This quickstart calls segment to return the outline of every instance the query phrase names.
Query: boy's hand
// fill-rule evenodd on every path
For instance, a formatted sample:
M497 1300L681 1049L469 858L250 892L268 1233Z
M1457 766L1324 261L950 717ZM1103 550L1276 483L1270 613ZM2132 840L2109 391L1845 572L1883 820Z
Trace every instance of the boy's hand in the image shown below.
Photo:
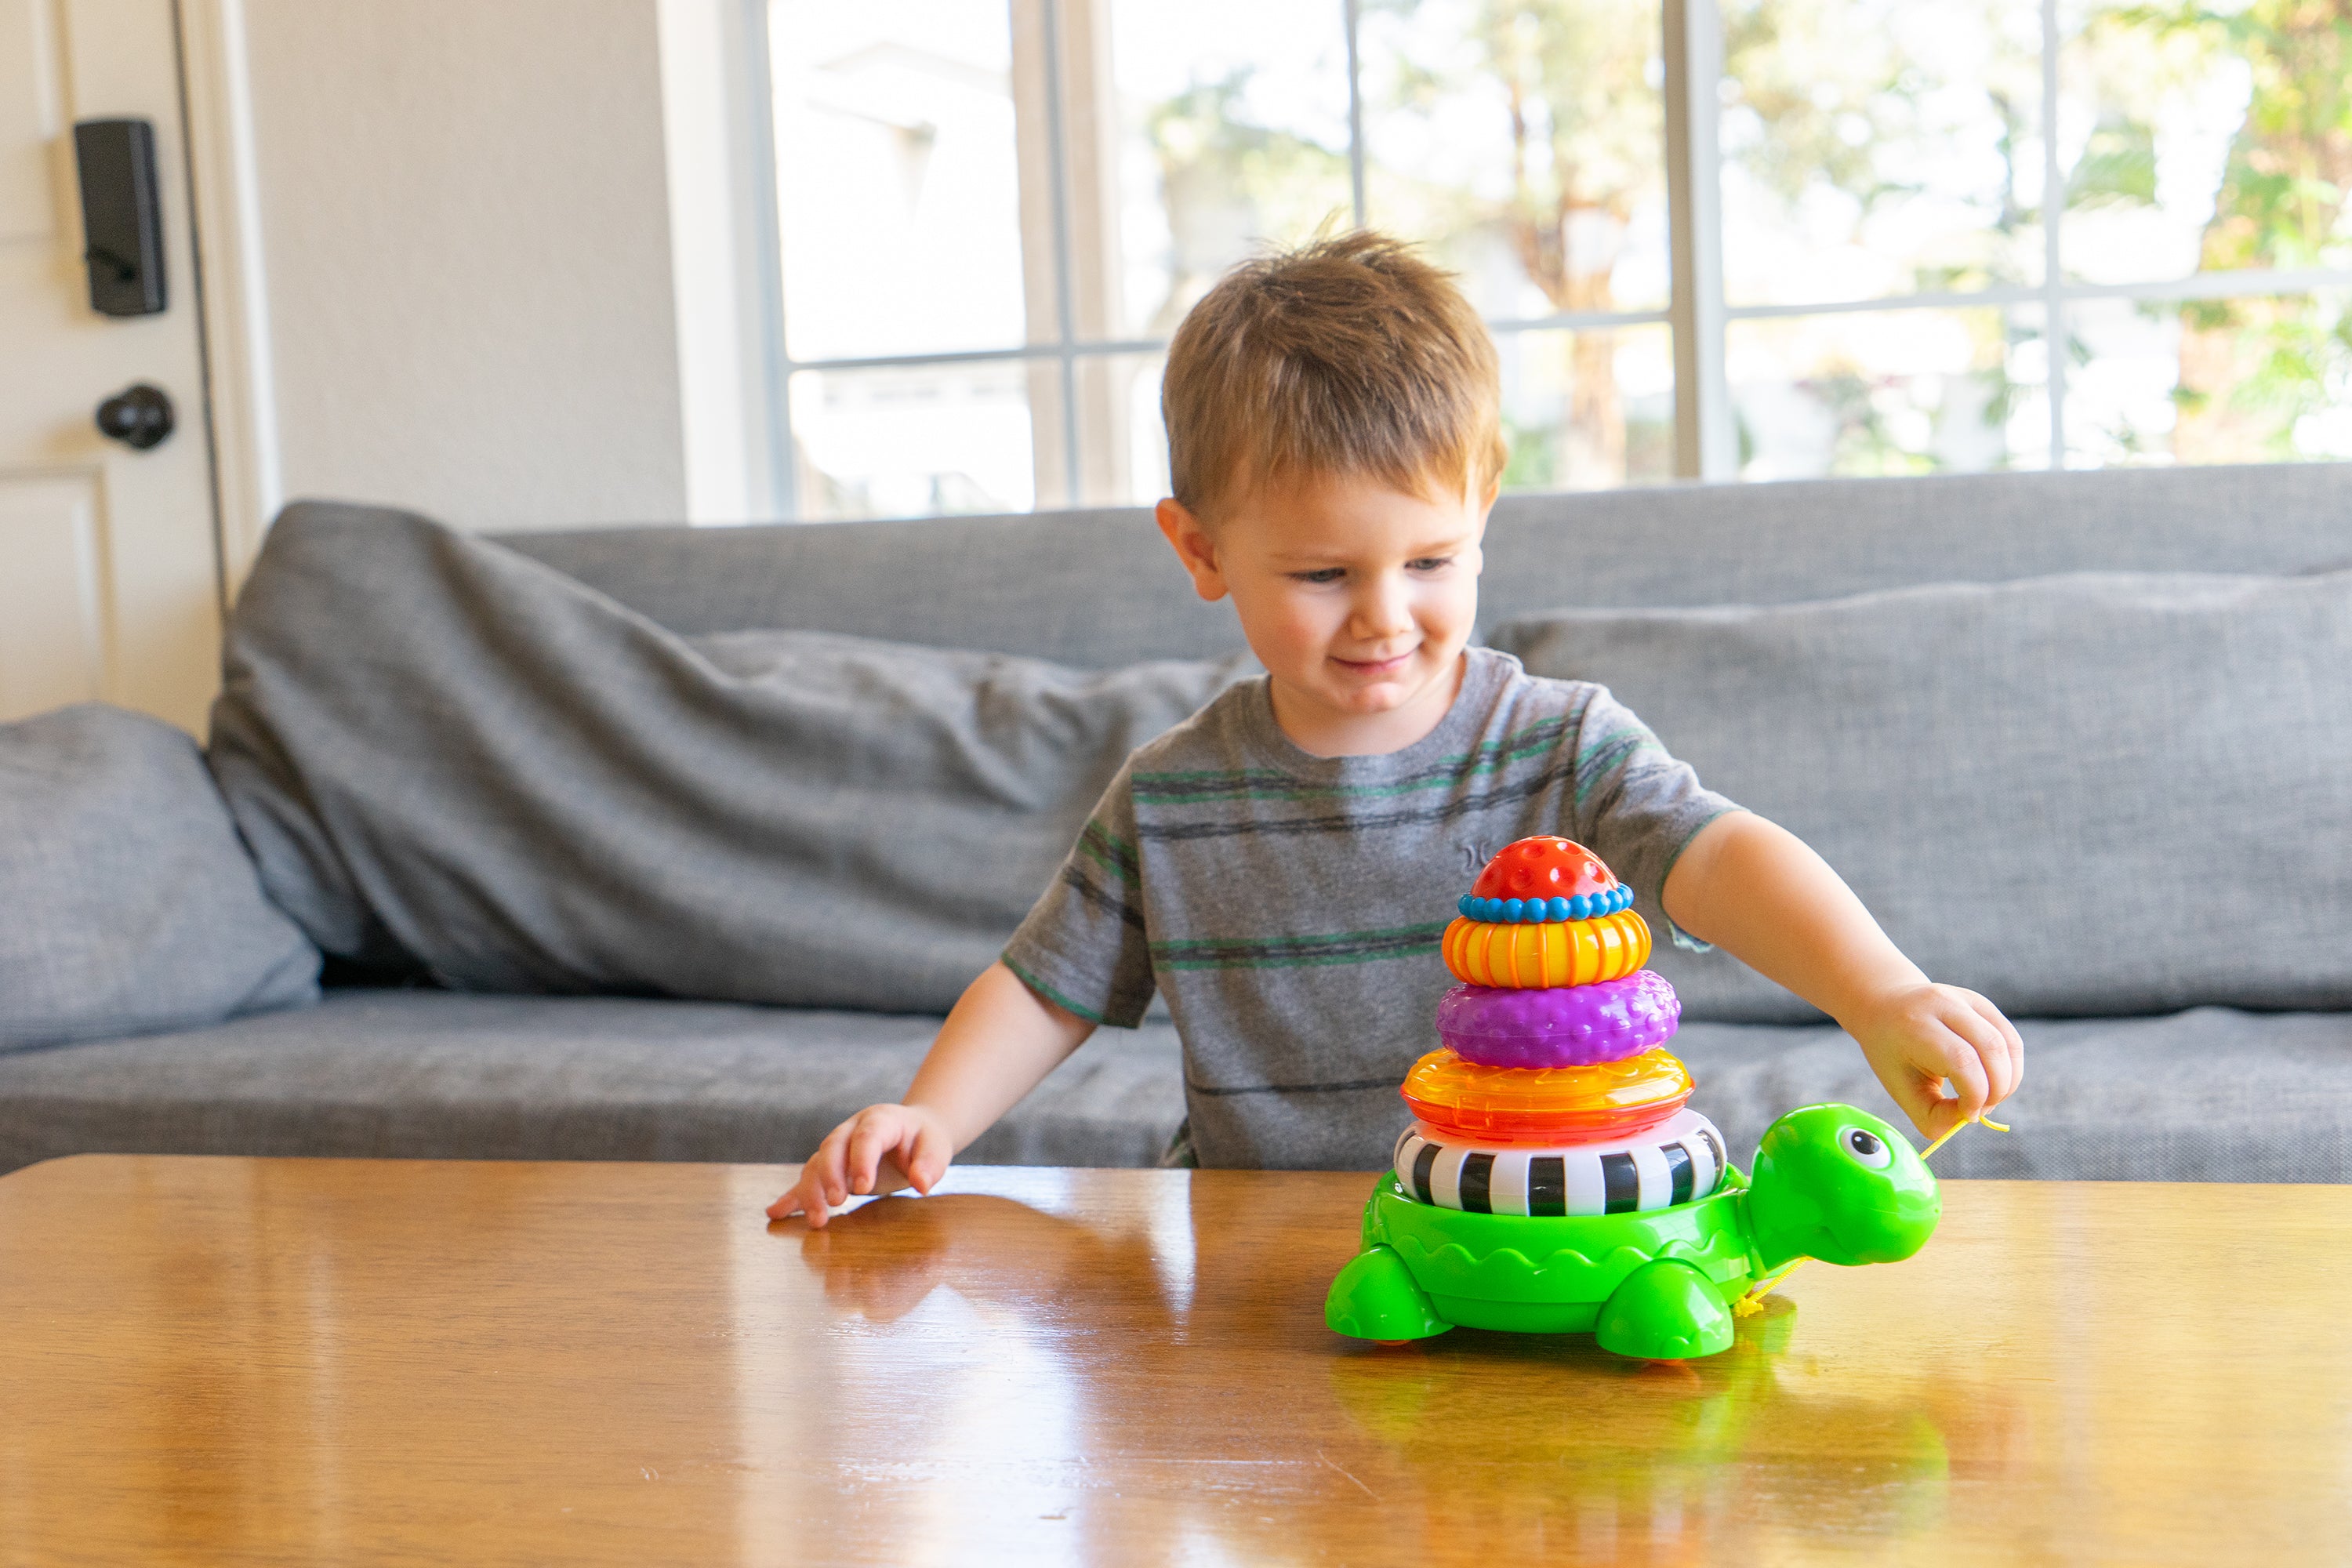
M1857 1041L1879 1080L1923 1133L1933 1138L1999 1104L2015 1089L2022 1075L2023 1043L2016 1029L1988 999L1969 990L1945 984L1921 983L1901 986L1874 999L1840 1024ZM1947 1098L1940 1086L1948 1079L1956 1093Z
M812 1227L823 1227L832 1211L843 1207L850 1196L888 1193L910 1185L926 1194L947 1170L954 1150L953 1138L940 1119L928 1110L899 1104L878 1104L861 1110L834 1129L806 1163L795 1185L765 1211L772 1221L804 1212Z

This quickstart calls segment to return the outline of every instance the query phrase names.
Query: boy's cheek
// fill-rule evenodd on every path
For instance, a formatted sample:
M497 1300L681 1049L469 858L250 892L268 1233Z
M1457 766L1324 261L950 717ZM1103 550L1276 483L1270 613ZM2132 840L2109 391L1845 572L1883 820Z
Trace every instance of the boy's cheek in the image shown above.
M1282 595L1266 598L1255 597L1249 605L1240 606L1244 633L1254 652L1271 668L1318 661L1329 637L1300 606L1285 602Z
M1476 620L1477 599L1473 577L1465 589L1449 584L1449 591L1434 597L1424 608L1421 623L1432 640L1454 645L1465 644Z

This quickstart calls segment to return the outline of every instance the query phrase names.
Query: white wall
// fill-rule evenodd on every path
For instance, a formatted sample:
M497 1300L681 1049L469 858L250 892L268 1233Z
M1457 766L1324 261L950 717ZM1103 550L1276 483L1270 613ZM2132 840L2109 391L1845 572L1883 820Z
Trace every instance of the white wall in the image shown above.
M656 0L243 0L254 169L281 494L396 502L471 529L533 528L684 519L688 508Z

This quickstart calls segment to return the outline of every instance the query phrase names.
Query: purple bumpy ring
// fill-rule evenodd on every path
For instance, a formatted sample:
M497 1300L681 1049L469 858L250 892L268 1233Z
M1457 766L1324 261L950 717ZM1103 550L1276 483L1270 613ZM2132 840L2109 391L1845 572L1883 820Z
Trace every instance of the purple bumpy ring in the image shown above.
M1677 1030L1681 1005L1671 984L1654 972L1645 969L1616 980L1572 987L1517 989L1458 984L1446 994L1437 1007L1436 1023L1442 1041L1467 1061L1497 1068L1548 1068L1587 1065L1623 1059L1663 1044Z

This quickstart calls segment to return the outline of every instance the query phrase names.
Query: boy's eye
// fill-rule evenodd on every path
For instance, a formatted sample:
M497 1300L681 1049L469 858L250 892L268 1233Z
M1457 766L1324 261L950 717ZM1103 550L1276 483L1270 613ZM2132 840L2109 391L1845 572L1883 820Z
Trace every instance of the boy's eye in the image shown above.
M1326 568L1311 571L1294 573L1289 574L1293 580L1307 584L1323 584L1339 581L1345 574L1343 568Z
M1452 557L1425 557L1415 559L1408 563L1409 569L1418 572L1430 572L1441 569L1452 563Z

